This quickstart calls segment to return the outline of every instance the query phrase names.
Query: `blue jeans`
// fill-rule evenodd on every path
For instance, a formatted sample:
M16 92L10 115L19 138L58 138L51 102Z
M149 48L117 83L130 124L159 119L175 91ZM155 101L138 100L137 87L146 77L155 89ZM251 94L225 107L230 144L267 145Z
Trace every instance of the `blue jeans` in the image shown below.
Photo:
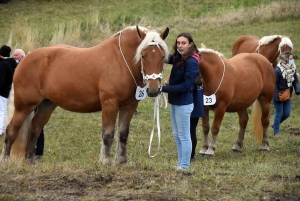
M280 133L280 124L290 116L291 110L291 100L289 100L285 102L275 101L273 101L273 103L275 110L274 125L273 123L274 134L276 134Z
M190 116L194 106L193 102L192 104L184 105L171 105L171 117L173 133L174 138L176 143L178 156L178 166L186 169L190 167L190 159L192 150L192 146L190 134Z

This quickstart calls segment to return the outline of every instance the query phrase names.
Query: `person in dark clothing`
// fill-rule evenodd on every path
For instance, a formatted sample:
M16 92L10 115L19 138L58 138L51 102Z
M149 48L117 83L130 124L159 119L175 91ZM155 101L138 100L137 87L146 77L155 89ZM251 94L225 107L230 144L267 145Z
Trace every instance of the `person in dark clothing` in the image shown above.
M296 68L295 64L291 65L289 63L289 56L292 54L289 52L283 52L280 56L280 60L275 70L276 82L273 100L273 104L275 109L275 114L273 126L272 126L274 130L274 136L279 138L280 134L280 124L284 121L290 116L291 110L291 99L285 101L281 101L279 97L279 92L288 89L290 90L290 97L292 96L292 92L294 87L296 95L300 95L300 87L298 82L298 78L296 72Z
M38 159L43 156L44 150L44 130L43 128L37 140L35 152L37 153L35 153L36 155L36 159Z
M194 82L196 78L199 73L199 68L198 63L200 59L197 47L190 33L180 33L177 37L173 46L173 54L170 54L168 63L173 64L169 80L169 84L162 87L162 92L168 93L168 101L171 105L171 109L170 112L172 125L173 135L176 143L178 162L175 168L176 171L186 171L189 169L192 149L192 146L190 134L190 121L191 113L194 107L193 98L193 92Z
M0 50L0 137L4 133L6 128L7 110L7 104L9 93L11 89L13 78L14 72L17 65L15 59L11 58L10 57L11 48L9 46L3 45Z
M194 161L195 159L195 154L197 143L197 135L196 130L199 120L199 118L204 116L204 107L203 96L204 92L202 82L200 76L198 75L194 83L193 96L193 100L194 106L193 110L191 114L190 121L190 133L192 144L191 161Z

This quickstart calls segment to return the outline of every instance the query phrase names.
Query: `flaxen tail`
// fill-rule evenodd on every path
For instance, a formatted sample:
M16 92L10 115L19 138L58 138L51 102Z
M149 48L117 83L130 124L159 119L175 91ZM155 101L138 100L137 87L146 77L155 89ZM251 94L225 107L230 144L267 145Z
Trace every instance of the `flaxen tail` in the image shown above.
M263 134L263 128L261 119L262 117L262 111L261 106L258 100L256 100L253 105L252 108L251 120L252 122L253 130L255 138L258 142L262 142Z
M25 155L27 147L28 138L31 126L31 122L34 115L33 111L26 119L23 124L19 132L18 136L12 146L11 151L10 157L13 158L17 159L21 159L25 158ZM14 104L14 94L13 85L8 99L7 114L7 120L6 124L8 125L9 124L11 120L15 109Z

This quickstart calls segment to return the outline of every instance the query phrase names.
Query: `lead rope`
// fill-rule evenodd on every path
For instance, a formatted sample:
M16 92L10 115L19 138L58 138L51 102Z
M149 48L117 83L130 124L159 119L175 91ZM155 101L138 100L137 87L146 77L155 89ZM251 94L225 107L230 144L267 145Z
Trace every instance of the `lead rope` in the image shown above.
M159 107L163 107L162 106L163 103L159 104L160 100L161 102L161 97L162 97L165 104L165 110L167 107L167 103L165 94L159 94L156 98L154 104L154 124L157 119L158 140L158 143L157 152L155 155L151 156L151 146L154 133L154 125L153 126L150 137L150 142L148 150L148 153L150 157L154 157L158 154L160 146L160 130L159 111ZM119 39L119 48L122 56L129 71L132 76L133 79L136 85L137 86L138 86L136 81L128 64L122 51L120 43L121 35L122 32L120 32ZM142 70L143 78L144 78L143 70L143 66L141 70ZM162 76L161 74L160 76ZM142 63L141 64L142 66Z
M159 110L160 107L162 107L164 103L165 105L165 110L167 107L167 102L166 97L164 93L160 93L155 99L154 106L154 119L153 124L154 124L152 129L150 137L150 141L148 149L148 153L151 158L155 157L158 154L160 146L160 135L161 137L160 128ZM156 119L156 123L158 132L158 140L157 153L153 155L151 155L151 146L154 134L154 131L155 121Z
M131 71L129 66L125 58L121 48L120 42L121 38L121 33L123 32L120 32L119 39L119 48L122 56L129 71L132 76L133 79L136 85L137 86L138 86L136 81L132 73L132 71Z
M222 77L218 87L215 92L215 93L212 94L216 94L220 87L224 77L225 71L225 64L222 58L219 56L220 60L222 61L223 65L224 68Z

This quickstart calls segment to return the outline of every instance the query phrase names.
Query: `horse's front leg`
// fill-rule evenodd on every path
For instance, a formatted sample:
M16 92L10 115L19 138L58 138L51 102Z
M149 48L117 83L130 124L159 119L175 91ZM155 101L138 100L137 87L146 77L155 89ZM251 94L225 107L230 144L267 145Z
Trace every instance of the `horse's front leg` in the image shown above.
M208 108L205 108L204 116L202 118L202 124L203 136L203 140L202 147L199 153L202 155L206 155L205 154L207 150L209 145L208 136L210 128L209 121L209 112Z
M102 142L100 154L100 158L99 160L105 165L110 165L111 163L111 154L110 156L111 147L114 137L114 132L115 124L118 112L118 108L117 104L111 104L112 102L107 101L107 104L103 104L102 115Z
M240 128L237 140L233 146L232 149L234 151L240 152L242 151L244 138L245 132L248 122L249 117L248 115L247 108L246 110L242 110L244 111L237 112L239 117L239 124Z
M204 153L207 155L214 155L214 154L216 147L217 136L218 136L220 126L225 113L226 108L225 106L223 107L219 107L214 110L214 118L213 123L211 128L212 136L212 140L207 151Z
M129 129L131 120L136 110L138 104L136 102L136 104L126 108L122 108L119 113L119 137L117 141L116 152L115 163L116 165L125 164L127 163L127 158L126 149L127 141L129 133Z

